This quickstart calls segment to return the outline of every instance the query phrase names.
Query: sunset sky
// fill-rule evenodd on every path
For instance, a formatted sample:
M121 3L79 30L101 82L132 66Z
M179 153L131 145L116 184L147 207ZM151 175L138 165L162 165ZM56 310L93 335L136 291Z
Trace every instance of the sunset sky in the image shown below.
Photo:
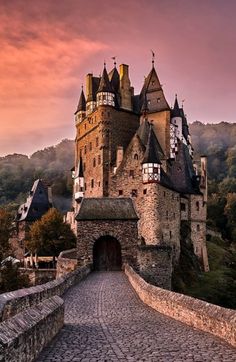
M97 1L87 0L0 0L0 120L1 124L0 139L0 156L10 153L23 153L30 154L38 149L54 144L65 138L74 138L75 133L73 116L85 75L89 72L99 75L103 68L103 63L106 59L108 71L113 66L112 56L117 56L117 64L125 63L130 65L130 75L137 94L140 90L144 77L149 72L151 65L151 48L156 53L155 65L169 104L173 104L174 94L178 94L179 100L185 99L184 108L190 122L197 120L205 122L235 121L236 81L236 0L104 0Z

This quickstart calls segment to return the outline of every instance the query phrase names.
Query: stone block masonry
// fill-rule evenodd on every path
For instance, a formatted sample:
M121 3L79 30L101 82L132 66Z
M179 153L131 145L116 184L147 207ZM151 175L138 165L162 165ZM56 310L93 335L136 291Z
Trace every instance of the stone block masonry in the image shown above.
M228 343L235 347L236 347L236 311L224 308L184 295L159 288L151 285L144 281L127 263L125 266L125 272L131 284L141 300L148 305L159 312L191 326L209 333L221 338Z
M17 362L21 361L28 362L34 361L38 354L59 331L62 327L64 322L64 302L59 296L55 296L32 308L30 308L20 313L8 320L1 323L0 326L0 361L9 362Z

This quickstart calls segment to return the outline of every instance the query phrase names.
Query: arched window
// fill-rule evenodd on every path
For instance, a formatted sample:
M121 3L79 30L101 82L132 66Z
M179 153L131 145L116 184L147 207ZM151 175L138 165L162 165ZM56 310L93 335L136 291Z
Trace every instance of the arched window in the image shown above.
M136 152L134 155L134 160L138 160L138 154Z

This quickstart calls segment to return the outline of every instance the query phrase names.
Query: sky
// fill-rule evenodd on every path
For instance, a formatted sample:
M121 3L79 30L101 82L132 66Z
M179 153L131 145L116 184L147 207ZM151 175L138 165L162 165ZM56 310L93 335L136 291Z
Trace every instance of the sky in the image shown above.
M137 95L140 91L144 78L151 70L151 48L155 53L155 66L169 104L173 105L176 92L180 102L184 99L184 106L189 122L198 121L213 123L223 121L236 122L235 111L236 90L235 86L236 64L236 24L235 20L236 0L93 0L0 0L0 156L12 153L22 153L30 155L35 151L54 144L65 138L73 139L75 135L74 115L82 85L85 81L85 75L92 71L96 76L102 72L105 59L109 71L113 66L112 56L117 57L117 64L124 63L129 64L131 81Z

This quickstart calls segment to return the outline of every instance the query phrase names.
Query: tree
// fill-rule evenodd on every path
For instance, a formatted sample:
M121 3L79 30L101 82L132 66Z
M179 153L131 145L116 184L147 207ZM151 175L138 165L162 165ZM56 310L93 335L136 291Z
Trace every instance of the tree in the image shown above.
M0 209L0 261L7 256L7 255L10 251L10 247L9 240L11 232L12 226L12 217L10 213L3 209Z
M55 258L63 250L75 247L76 242L76 238L69 225L63 222L63 218L59 211L52 207L41 219L33 223L30 228L28 241L27 239L26 243L26 247L33 253L44 255L51 255Z

